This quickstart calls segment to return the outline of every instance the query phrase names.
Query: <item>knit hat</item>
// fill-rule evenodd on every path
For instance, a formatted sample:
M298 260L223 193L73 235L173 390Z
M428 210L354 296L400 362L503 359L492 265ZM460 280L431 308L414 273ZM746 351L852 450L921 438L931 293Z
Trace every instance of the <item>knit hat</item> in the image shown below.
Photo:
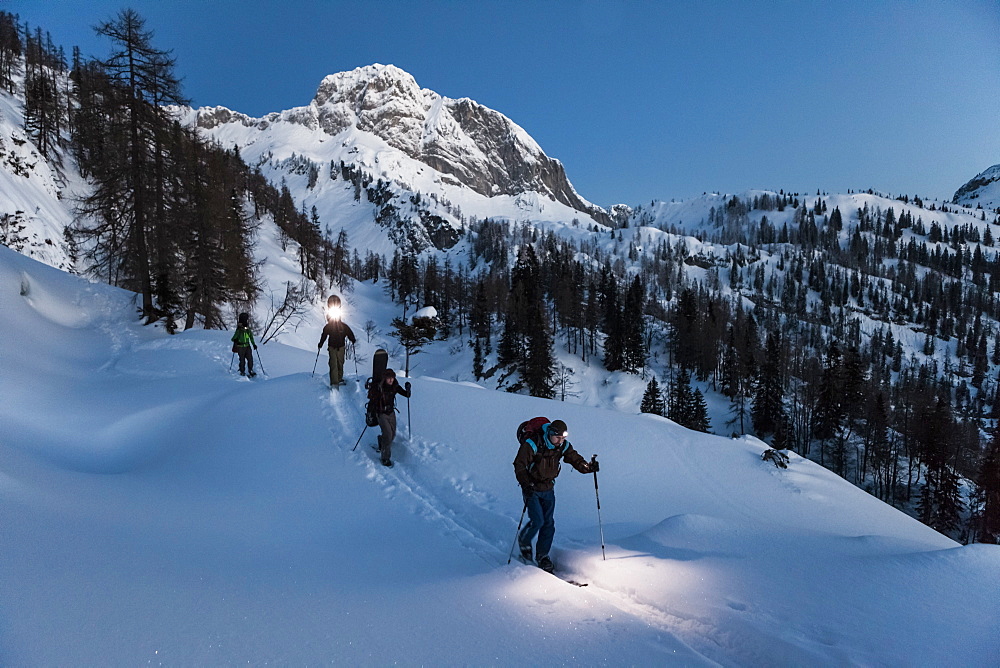
M551 422L549 426L549 434L553 435L568 436L568 429L566 423L563 421L558 419Z

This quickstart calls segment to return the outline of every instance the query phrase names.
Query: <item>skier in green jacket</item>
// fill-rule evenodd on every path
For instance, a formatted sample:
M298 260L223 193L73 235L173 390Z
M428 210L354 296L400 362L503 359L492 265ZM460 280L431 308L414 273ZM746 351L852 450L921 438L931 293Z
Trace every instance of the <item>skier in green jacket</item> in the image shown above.
M233 342L233 352L237 353L239 357L239 372L241 376L248 375L252 378L256 375L253 369L254 364L252 350L256 350L257 348L252 331L250 330L248 313L240 313L238 319L238 325L236 331L231 339Z

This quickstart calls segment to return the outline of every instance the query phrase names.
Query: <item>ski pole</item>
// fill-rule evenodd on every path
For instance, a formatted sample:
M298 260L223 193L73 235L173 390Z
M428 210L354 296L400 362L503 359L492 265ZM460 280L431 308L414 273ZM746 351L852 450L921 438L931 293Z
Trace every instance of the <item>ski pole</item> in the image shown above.
M232 370L233 363L235 358L235 352L233 352L231 359L231 363L229 368L229 372L233 371Z
M356 377L359 373L357 359L356 345L353 341L351 345L351 346L355 364L356 372Z
M320 354L320 349L318 349L317 352L316 358L314 362L314 367L311 374L311 377L313 377L315 373L316 367L318 363L318 358Z
M412 442L412 426L410 406L410 399L411 398L407 397L407 403L408 425L408 435L411 442Z
M526 504L525 502L515 535L509 555L507 564L511 563L514 548L518 540L519 535L521 527L526 510Z
M353 446L352 451L356 450L357 447L360 442L360 441L368 427L367 422L354 447Z
M257 357L259 365L260 365L262 374L266 375L266 372L263 366L262 362L260 358L259 351L258 352L255 346L254 350L257 351Z
M597 478L597 471L593 471L595 487L595 492L601 539L602 557L606 561L605 546L605 542L601 517L601 510ZM591 463L596 464L597 455L595 453L592 458Z

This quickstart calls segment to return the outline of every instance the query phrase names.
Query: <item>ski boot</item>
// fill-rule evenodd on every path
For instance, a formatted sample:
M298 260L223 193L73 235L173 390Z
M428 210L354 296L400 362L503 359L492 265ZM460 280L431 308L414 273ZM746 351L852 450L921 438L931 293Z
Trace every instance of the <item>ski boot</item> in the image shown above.
M538 559L538 565L540 568L548 573L554 573L554 565L550 558L546 555Z

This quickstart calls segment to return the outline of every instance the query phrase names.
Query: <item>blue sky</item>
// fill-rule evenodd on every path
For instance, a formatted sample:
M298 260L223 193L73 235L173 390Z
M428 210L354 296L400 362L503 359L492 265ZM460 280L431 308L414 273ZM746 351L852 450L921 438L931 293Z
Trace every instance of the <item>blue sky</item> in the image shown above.
M110 46L91 29L127 6L136 9L155 33L154 46L173 50L186 95L197 105L222 105L254 116L308 104L322 76L377 62L396 65L411 73L420 85L450 98L468 97L501 112L526 129L550 156L560 159L582 196L600 205L691 197L706 191L737 192L751 187L807 192L873 188L881 192L947 199L965 182L1000 159L1000 4L994 0L734 2L455 1L189 0L0 0L0 7L45 30L70 53L75 44L87 55L105 57Z

